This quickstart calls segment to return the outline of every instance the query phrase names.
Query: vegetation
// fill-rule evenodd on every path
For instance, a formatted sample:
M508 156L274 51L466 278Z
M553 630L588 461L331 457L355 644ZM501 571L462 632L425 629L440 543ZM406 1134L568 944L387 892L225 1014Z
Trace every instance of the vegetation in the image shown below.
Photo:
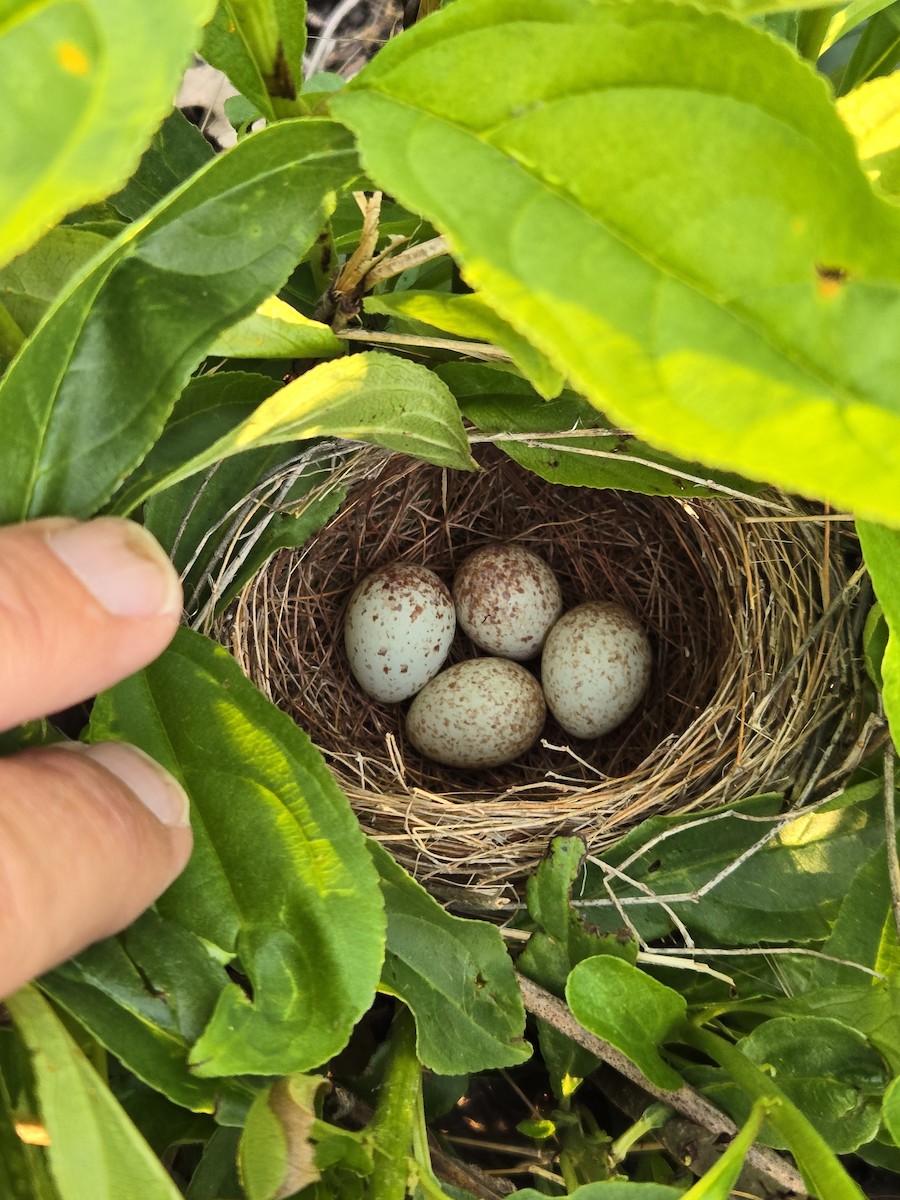
M348 85L327 74L303 81L304 5L298 0L0 0L0 91L6 116L0 162L0 521L113 512L142 519L184 567L194 616L209 601L221 611L275 548L301 544L331 512L279 515L219 594L203 591L225 517L262 481L321 438L367 442L464 472L473 466L458 399L489 361L508 431L527 431L538 399L559 397L597 432L624 427L647 443L642 465L593 463L588 484L693 495L724 479L779 486L853 515L876 598L864 641L873 727L900 730L900 81L897 6L874 0L797 11L774 0L452 0L398 36ZM487 1156L434 1133L457 1102L488 1112L500 1089L519 1129L504 1133L526 1167L520 1199L569 1194L583 1200L703 1200L809 1193L823 1200L859 1200L865 1164L900 1173L900 885L894 819L895 752L888 738L828 795L792 811L780 795L751 796L702 816L654 817L588 863L576 838L555 841L511 930L447 912L378 845L367 840L317 750L208 637L186 627L155 664L95 699L84 738L130 740L183 779L196 813L196 852L186 872L145 917L10 998L0 1038L0 1195L45 1200L163 1200L495 1197L504 1193ZM241 137L218 156L170 104L192 49L226 72L243 95L229 108ZM5 750L60 736L44 721L5 738ZM598 1091L600 1061L620 1072ZM300 467L289 502L311 485Z

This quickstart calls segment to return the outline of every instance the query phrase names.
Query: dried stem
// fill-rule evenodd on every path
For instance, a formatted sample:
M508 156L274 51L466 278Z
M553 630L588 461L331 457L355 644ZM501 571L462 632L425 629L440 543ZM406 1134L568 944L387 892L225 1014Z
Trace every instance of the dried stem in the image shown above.
M687 1084L676 1091L669 1091L652 1084L621 1052L604 1040L590 1033L579 1024L564 1003L523 975L517 976L525 1008L610 1066L656 1099L664 1101L688 1118L715 1134L735 1135L738 1129L728 1117ZM798 1196L807 1196L802 1179L794 1167L771 1149L753 1145L747 1156L746 1162Z

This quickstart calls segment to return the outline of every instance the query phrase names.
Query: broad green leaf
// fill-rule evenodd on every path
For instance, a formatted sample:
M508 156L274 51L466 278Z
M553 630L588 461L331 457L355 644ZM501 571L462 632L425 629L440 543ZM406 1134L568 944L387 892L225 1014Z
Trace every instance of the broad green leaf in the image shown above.
M315 1099L327 1079L319 1076L293 1075L279 1080L259 1093L250 1110L241 1138L238 1161L240 1178L249 1200L284 1200L321 1178L315 1160L315 1149L310 1136L316 1118Z
M5 1002L14 1022L31 1054L43 1121L50 1136L49 1157L60 1200L138 1200L180 1200L180 1193L165 1169L135 1129L104 1082L92 1068L46 1000L32 987L26 987Z
M107 200L113 209L129 221L141 217L200 169L213 157L214 151L199 129L177 109L169 115L156 132L137 169L123 189Z
M108 245L108 239L79 227L60 226L52 230L22 254L0 270L0 300L26 336L31 334L51 304L66 284Z
M865 522L857 522L857 528L867 567L889 631L888 639L881 665L884 709L891 727L895 746L900 747L900 532Z
M900 56L900 4L895 0L892 4L886 6L869 19L854 47L848 63L840 75L840 82L837 90L839 96L846 94L868 80L889 74L894 68Z
M656 940L673 930L670 912L676 914L699 939L710 939L722 946L756 946L760 941L787 945L826 939L855 875L883 843L883 820L880 781L871 781L846 790L836 801L815 811L779 821L780 804L777 797L759 797L712 813L650 818L599 858L635 880L634 888L615 877L609 882L644 939ZM602 870L589 864L577 906L591 923L615 931L622 920L604 888ZM669 898L668 913L653 901L654 895ZM690 899L702 886L705 890L702 904ZM741 855L748 855L736 870L733 865ZM771 824L759 818L775 816ZM751 847L766 839L752 854Z
M108 506L113 513L127 515L155 493L166 487L173 474L250 416L259 404L279 390L280 382L266 376L236 371L199 376L191 380L178 400L161 435L140 464L118 490ZM247 491L252 487L253 478L247 478Z
M401 998L416 1018L417 1052L422 1063L439 1074L452 1075L518 1064L529 1059L532 1050L523 1039L525 1016L511 961L496 927L484 922L451 916L374 841L367 843L379 875L388 919L387 946L381 988Z
M171 108L173 95L205 23L213 12L213 0L159 0L151 6L140 0L75 0L26 4L6 2L0 9L0 101L6 129L0 147L0 263L7 262L74 208L105 196L127 180L157 125Z
M544 356L500 317L476 294L455 294L410 290L366 298L365 311L409 319L458 336L495 344L507 352L523 376L531 382L538 393L545 398L557 396L562 388L564 380Z
M285 122L255 134L222 155L108 246L90 273L62 295L0 382L0 424L5 432L0 448L0 520L7 522L54 512L88 517L155 442L175 400L217 333L253 310L280 285L315 238L333 202L333 193L356 171L347 132L326 121Z
M822 43L820 54L823 54L842 37L851 30L866 21L872 16L888 7L895 0L852 0L852 2L843 6L839 6L829 24L826 36Z
M205 1146L199 1163L193 1174L185 1196L185 1200L246 1200L237 1175L237 1155L240 1133L239 1129L226 1127L217 1129Z
M838 1154L851 1152L874 1137L880 1125L880 1106L887 1080L883 1059L861 1034L836 1020L818 1016L774 1017L761 1024L738 1044L747 1059L771 1073L779 1088L795 1103ZM784 1149L787 1144L769 1126L768 1143Z
M714 1166L683 1195L683 1200L730 1200L733 1189L737 1186L746 1156L758 1134L767 1113L772 1106L772 1102L757 1100L745 1124Z
M26 1144L17 1133L17 1124L23 1120L23 1111L16 1112L10 1090L1 1068L0 1070L0 1195L15 1200L59 1200L58 1194L52 1183L45 1149L40 1146ZM18 1036L9 1029L3 1037L8 1038Z
M332 102L332 111L357 133L366 170L376 183L445 233L469 283L608 416L663 448L853 508L868 518L900 525L900 405L895 384L900 365L900 214L873 194L823 81L783 43L720 15L644 0L623 6L579 0L458 0L386 47Z
M301 0L221 0L207 32L201 52L205 59L227 75L236 88L253 103L260 113L270 119L297 114L296 99L302 84L302 65L306 44L306 4Z
M896 1144L900 1147L900 1078L894 1078L885 1091L882 1104L882 1116L888 1131Z
M685 1018L686 1004L682 997L623 959L609 954L583 960L571 972L566 989L566 998L573 1015L589 1031L609 1042L637 1066L652 1083L667 1090L676 1090L682 1086L682 1078L659 1055L659 1045L676 1034Z
M863 651L867 675L879 692L883 690L883 682L882 665L888 642L889 634L882 607L876 600L867 615L863 633Z
M786 1015L795 1016L798 1012L821 1017L831 1017L861 1033L885 1058L895 1075L900 1074L900 979L895 975L888 979L855 986L844 985L816 988L784 1002L781 1009Z
M70 1014L135 1075L185 1109L213 1113L226 1092L235 1103L247 1103L251 1093L238 1082L200 1079L187 1066L191 1048L206 1026L229 979L221 963L215 963L203 942L193 933L150 910L120 936L101 941L41 979L41 989Z
M549 854L527 882L526 895L529 914L539 927L532 935L517 961L518 970L561 998L564 994L566 982L572 967L586 958L606 953L617 955L634 965L638 948L632 939L611 934L602 934L586 925L570 903L572 887L579 874L585 853L584 842L575 837L553 839ZM541 1051L555 1094L562 1099L571 1095L581 1082L597 1065L597 1059L546 1022L538 1020L537 1025Z
M253 994L231 982L220 995L208 1025L192 1050L190 1065L199 1077L245 1073L278 1075L316 1067L343 1048L355 1023L370 1005L381 967L384 943L384 913L377 878L353 813L309 738L250 684L228 653L205 638L183 629L159 660L96 699L90 726L90 740L127 740L143 748L182 780L191 798L196 847L189 867L157 903L160 912L238 960Z
M806 987L821 987L839 984L854 986L864 982L866 977L853 967L854 962L884 975L895 975L900 969L900 953L887 868L887 856L883 845L877 848L871 858L860 868L848 889L830 934L820 949L832 960L809 959Z
M708 496L730 489L746 493L756 487L732 473L712 472L700 464L683 461L612 427L596 409L575 393L566 389L557 400L542 402L522 379L495 367L471 363L450 363L436 370L455 395L464 415L483 432L491 434L538 434L533 440L498 440L498 446L514 460L546 480L566 486L621 489L653 495ZM555 436L580 429L585 431L584 437Z
M837 109L854 138L863 168L877 190L888 199L900 203L900 76L892 74L871 80L838 100Z
M219 335L208 350L208 355L238 358L332 358L345 353L346 345L337 338L328 326L304 316L290 305L275 297L270 297L257 307L256 311Z
M157 484L167 487L229 456L253 448L322 437L335 437L375 444L440 465L473 470L474 466L456 403L446 386L424 366L381 352L363 352L316 366L263 402L251 416Z

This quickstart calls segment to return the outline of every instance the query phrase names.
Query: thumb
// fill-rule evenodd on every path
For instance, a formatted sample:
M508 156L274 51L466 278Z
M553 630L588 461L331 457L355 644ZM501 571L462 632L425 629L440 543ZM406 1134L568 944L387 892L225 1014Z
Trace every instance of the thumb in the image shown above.
M179 785L164 769L133 746L109 742L90 746L72 743L16 753L0 760L0 998L95 940L112 934L131 922L168 886L187 863L192 846L187 797Z

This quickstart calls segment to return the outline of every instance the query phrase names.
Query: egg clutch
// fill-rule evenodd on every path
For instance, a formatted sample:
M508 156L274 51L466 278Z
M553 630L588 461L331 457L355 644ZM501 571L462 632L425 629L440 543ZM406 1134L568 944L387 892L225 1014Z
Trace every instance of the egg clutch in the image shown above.
M378 702L397 703L414 697L406 718L407 736L414 747L426 757L445 766L473 769L501 766L523 755L540 737L548 707L561 728L573 738L597 738L615 729L635 710L648 685L651 671L651 646L638 620L620 605L599 600L581 604L564 613L559 583L544 559L515 543L494 543L470 553L455 574L452 591L427 567L398 562L377 570L359 582L350 596L344 622L344 643L351 672L364 691ZM458 624L474 645L488 656L469 658L443 670ZM540 679L522 664L540 656Z

